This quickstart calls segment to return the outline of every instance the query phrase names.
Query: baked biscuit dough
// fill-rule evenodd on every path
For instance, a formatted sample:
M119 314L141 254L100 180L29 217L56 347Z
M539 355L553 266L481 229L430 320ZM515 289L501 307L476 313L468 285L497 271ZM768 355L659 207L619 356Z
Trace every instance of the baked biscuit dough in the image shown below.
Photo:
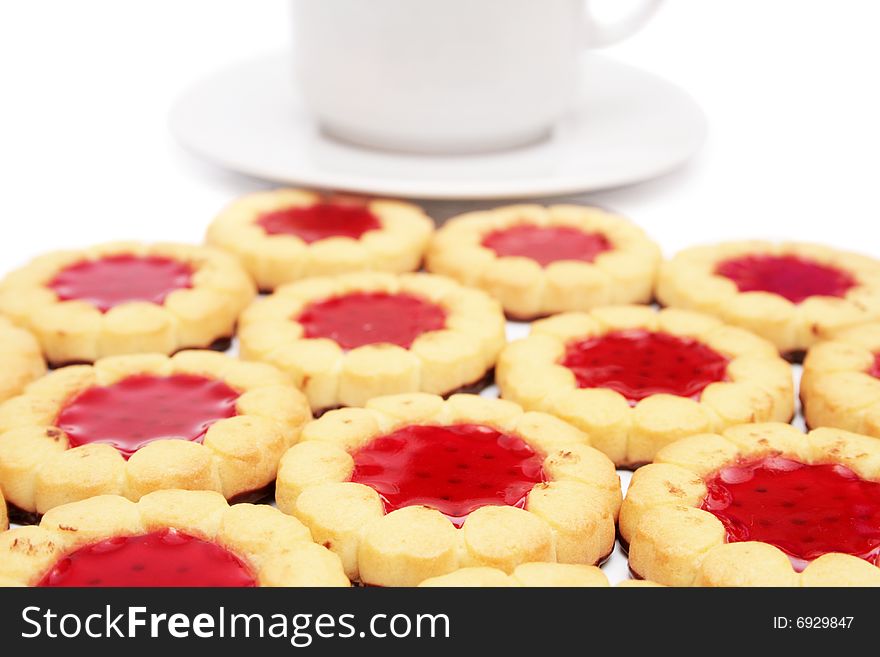
M800 391L806 422L809 427L834 427L880 438L880 340L880 323L870 323L844 331L832 340L819 343L810 348L805 359Z
M281 372L265 364L245 363L213 351L193 350L180 352L171 357L159 354L116 356L98 360L95 364L63 367L32 383L23 394L0 405L0 484L9 503L26 512L41 514L56 506L97 495L121 495L135 501L151 491L174 488L217 491L229 499L263 489L274 481L279 458L298 439L302 426L312 418L306 399ZM194 376L224 383L235 395L231 416L212 422L200 443L185 439L158 439L139 448L127 459L111 444L90 441L72 448L68 437L58 425L59 414L83 392L109 390L109 386L145 375L152 377ZM136 417L139 409L127 407L119 410ZM178 410L171 399L166 415Z
M254 303L242 316L239 334L242 358L269 363L288 373L305 392L315 412L342 406L362 406L374 396L419 391L445 395L479 383L489 374L505 341L505 321L499 304L481 291L464 287L445 277L422 273L397 275L375 272L361 272L333 277L309 279L281 287L273 294ZM302 323L303 312L347 299L368 303L370 298L392 299L402 297L445 317L404 345L369 339L351 349L330 337L309 337ZM369 335L376 321L384 321L392 328L409 317L377 312L353 321L350 314L341 315L342 326Z
M253 193L235 200L214 219L207 232L207 242L234 255L263 291L270 291L284 284L305 278L365 270L400 273L418 270L434 227L432 221L418 206L398 200L370 199L323 198L315 192L297 189L279 189ZM290 230L268 231L260 225L261 218L297 210L308 211L318 206L321 215L306 219L307 225L301 236ZM357 222L365 223L358 229Z
M0 373L0 402L20 393L26 385L46 372L46 364L43 358L40 346L32 334L25 330L14 325L5 318L0 317L0 362L2 366Z
M429 578L447 574L463 566L486 566L510 573L520 564L535 561L596 565L611 553L615 538L615 519L621 495L619 479L610 460L589 445L584 435L573 427L544 413L525 412L513 403L460 394L446 400L436 395L418 393L372 398L365 407L330 411L304 428L301 442L286 452L280 464L276 486L277 507L294 515L310 528L315 539L341 556L348 577L370 585L413 586ZM540 461L543 477L528 489L521 507L489 504L468 512L459 528L439 510L418 504L386 512L386 502L374 487L353 481L358 452L402 429L413 427L451 427L467 424L489 427L523 441ZM464 464L479 469L461 474L456 485L481 482L480 468L489 467L486 477L495 474L490 461ZM404 473L430 478L432 473L408 472L414 462L408 460Z
M797 357L816 342L832 337L841 330L880 318L880 262L869 257L808 243L774 243L758 241L745 241L693 247L683 250L661 266L656 293L658 301L666 306L696 310L717 316L727 323L750 330L775 344L780 353Z
M589 313L565 313L533 323L529 337L509 344L499 358L496 377L502 396L531 410L544 411L560 417L588 434L594 447L604 452L620 467L632 468L652 461L657 451L667 444L688 435L717 431L738 424L760 421L790 421L794 412L794 395L791 369L770 343L742 329L729 326L710 316L674 309L656 310L643 306L602 307ZM722 375L690 397L662 392L631 400L611 387L581 387L573 370L562 364L570 345L611 336L622 336L624 353L613 353L595 366L600 373L611 367L624 369L625 378L639 372L662 391L669 376L689 363L684 354L661 361L649 345L643 351L644 362L624 362L636 348L625 341L638 336L671 336L672 348L712 349L714 359L727 359ZM690 376L688 368L681 375Z
M437 231L429 247L426 263L428 271L449 276L464 284L482 289L501 301L507 316L516 319L528 319L566 311L581 311L604 305L628 303L647 303L652 299L654 282L661 255L658 246L646 236L642 230L624 218L598 208L573 205L512 205L485 211L471 212L449 220ZM512 250L497 251L490 247L497 236L523 230L529 231ZM525 255L548 238L556 243L546 245L545 252Z
M810 465L841 464L863 480L880 480L880 444L875 439L835 429L816 429L806 435L788 425L776 423L737 426L718 434L709 434L687 438L667 446L658 453L653 464L643 467L634 474L621 510L619 529L622 540L629 545L630 570L642 577L670 586L880 586L880 568L857 556L832 552L824 554L809 562L801 573L795 570L788 555L779 548L761 541L728 542L726 527L715 514L702 508L709 492L705 481L724 467L755 459L780 457ZM827 519L816 519L816 523L827 528Z
M259 586L350 586L337 556L312 542L308 529L295 519L265 505L238 504L231 507L219 493L204 491L165 490L151 493L134 502L119 496L103 495L56 507L44 516L39 526L20 527L0 533L0 586L36 586L59 560L81 548L113 538L135 537L170 529L225 548L243 562Z
M595 566L546 562L535 562L518 565L510 575L501 570L487 567L466 567L445 575L429 578L418 585L421 587L588 587L605 588L610 586L609 580L601 569ZM628 579L616 584L619 588L656 587L662 586L643 580Z
M9 274L0 283L0 311L18 325L28 329L36 336L49 363L56 366L73 363L92 362L106 356L136 353L173 353L184 348L210 348L215 342L233 337L238 316L255 296L255 285L234 259L221 251L206 247L166 243L145 244L133 242L114 242L79 250L60 251L43 255ZM76 273L78 268L95 267L108 263L124 267L126 258L136 265L162 263L181 268L182 283L158 290L161 301L125 300L99 307L95 302L75 296L64 300L52 286L62 277ZM118 269L114 268L108 279L100 283L106 293L124 297L126 282L118 281ZM85 272L92 292L100 280L100 274Z
M0 491L0 531L4 531L9 528L8 513L5 499L3 496L2 491Z
M499 569L487 567L466 567L448 574L430 578L420 583L419 587L609 587L609 581L599 567L574 564L562 564L551 562L534 562L518 565L510 575Z

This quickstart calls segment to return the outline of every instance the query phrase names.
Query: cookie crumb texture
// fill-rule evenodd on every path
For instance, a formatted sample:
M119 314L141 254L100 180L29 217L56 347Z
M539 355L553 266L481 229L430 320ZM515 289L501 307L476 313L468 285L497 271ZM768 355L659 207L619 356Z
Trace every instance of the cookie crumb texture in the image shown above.
M662 584L678 586L880 586L880 569L876 563L880 549L880 447L875 439L835 429L817 429L805 435L789 425L770 423L733 427L721 433L687 437L660 450L654 463L636 471L621 510L619 531L628 546L631 571Z
M535 561L596 565L614 549L616 515L621 499L620 484L612 462L590 446L582 433L557 418L540 413L527 413L513 403L457 394L447 400L435 395L416 393L373 398L365 407L330 411L304 428L301 441L282 457L276 484L277 507L299 518L311 531L316 540L340 556L348 577L366 584L388 586L414 586L427 579L472 566L493 568L509 574L520 564Z
M588 434L592 445L606 454L620 467L633 468L651 462L659 449L680 438L752 422L790 421L794 413L794 395L791 366L778 355L774 345L743 329L727 325L712 316L674 309L655 310L645 306L615 306L595 309L589 313L565 313L533 323L529 337L507 345L501 355L495 373L502 396L528 409L552 413Z
M207 230L207 242L234 255L262 290L271 291L282 285L306 278L360 271L410 272L418 269L433 230L433 222L418 206L398 200L327 196L299 189L279 189L251 194L237 199L218 215Z
M135 500L152 491L173 488L217 491L230 499L259 490L272 483L281 454L298 439L302 426L312 418L306 398L282 372L262 363L244 363L213 351L182 351L171 357L153 354L108 357L93 364L63 367L30 384L23 394L0 405L0 484L9 502L26 512L45 513L55 506L101 494L122 495Z
M184 348L207 348L220 339L232 337L239 314L255 295L255 285L234 259L221 251L205 247L170 244L110 243L83 250L55 252L38 257L22 268L8 274L0 284L0 311L36 335L47 360L54 365L89 362L108 356L135 353L173 353Z
M487 567L465 567L448 574L430 578L419 584L420 587L585 587L606 588L610 586L609 580L601 569L595 566L587 566L576 564L564 564L549 562L534 562L518 565L510 575L499 569ZM661 585L645 580L628 579L620 582L615 586L622 588L660 587Z
M18 327L5 318L0 317L0 362L3 366L0 370L0 403L22 392L27 385L44 374L46 370L46 364L39 343L29 331Z
M816 344L809 351L805 359L800 391L806 423L812 427L835 427L880 438L880 323L870 323L841 332L834 339Z
M315 278L287 285L250 306L242 315L239 334L242 358L266 362L286 372L308 397L314 412L345 406L362 406L370 399L381 395L420 391L446 395L482 380L493 367L505 340L505 320L499 304L483 292L461 286L448 278L427 274L394 274L362 272L331 277Z
M207 491L168 490L147 494L136 503L119 496L103 495L56 507L45 514L39 526L20 527L0 533L0 586L42 586L46 587L93 586L200 586L349 586L338 557L312 541L309 530L296 520L267 505L238 504L230 507L221 494Z
M771 341L782 354L795 354L850 327L880 318L880 261L861 255L835 250L818 244L747 241L694 247L684 250L662 265L657 284L657 298L663 305L696 310L712 314L731 324L745 328Z
M7 509L6 501L2 493L2 490L0 490L0 531L5 531L9 526L8 510Z
M500 302L508 316L517 319L530 319L560 312L589 310L598 306L625 303L648 303L651 299L660 256L659 248L637 227L625 219L597 208L572 205L514 205L465 214L447 221L436 233L429 248L426 263L429 271L449 276L464 284L485 290Z
M574 564L562 564L550 562L534 562L519 565L509 574L499 569L488 567L466 567L445 575L430 578L420 583L420 587L602 587L609 587L609 581L599 567Z

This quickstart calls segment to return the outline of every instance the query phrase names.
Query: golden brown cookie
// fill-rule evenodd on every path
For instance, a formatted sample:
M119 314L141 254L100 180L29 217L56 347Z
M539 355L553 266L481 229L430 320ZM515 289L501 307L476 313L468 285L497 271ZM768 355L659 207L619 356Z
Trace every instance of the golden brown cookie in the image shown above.
M595 566L549 562L534 562L518 565L510 575L496 568L482 566L464 567L450 573L426 579L417 586L421 587L587 587L606 588L610 586L609 580L601 569ZM646 588L663 586L650 581L629 579L617 583L616 588Z
M846 330L830 341L821 342L811 347L805 360L800 392L807 424L811 427L835 427L880 438L880 323L872 323Z
M230 507L221 494L207 491L164 490L145 495L136 503L119 496L103 495L57 507L46 513L39 526L22 527L0 533L0 586L199 586L350 586L337 556L312 542L308 529L295 519L265 505L238 504Z
M298 439L301 428L311 417L307 401L282 372L264 364L241 362L214 351L182 351L171 357L154 354L107 357L93 364L63 367L34 382L22 394L0 405L0 483L8 501L26 512L44 513L55 506L101 494L122 495L136 501L145 494L160 489L176 488L218 491L229 499L264 489L273 482L281 454Z
M533 562L519 565L509 574L500 569L488 567L465 567L444 575L429 578L420 583L419 587L608 587L610 582L599 567L576 564L563 564L552 562Z
M19 325L30 329L38 339L48 361L55 365L93 361L106 356L133 353L172 353L184 348L207 348L217 341L232 337L239 312L253 299L256 288L232 256L211 248L178 244L145 244L124 242L105 244L86 249L56 252L38 257L25 266L7 275L0 284L0 311Z
M745 328L773 342L782 354L796 354L848 327L880 318L880 262L874 259L816 244L746 241L694 247L682 251L661 267L657 288L657 298L664 305L702 311L722 318L725 322Z
M795 411L791 367L779 357L772 344L744 330L722 324L717 318L677 309L656 310L646 306L619 306L598 308L589 313L567 313L535 322L529 337L507 345L499 359L496 376L502 396L528 409L549 412L571 423L589 435L593 446L607 454L618 466L632 468L651 461L660 447L686 436L755 421L789 421Z
M505 311L511 318L528 319L565 311L587 310L602 305L626 303L645 303L651 300L656 273L661 257L659 248L637 227L624 218L594 207L571 205L513 205L486 211L468 213L447 221L436 234L429 248L426 263L430 271L449 276L467 285L483 289L501 301Z
M0 531L4 531L9 527L8 514L6 502L1 489L0 492Z
M400 273L418 270L434 224L417 205L395 200L335 196L324 197L315 192L296 189L279 189L250 194L234 201L215 218L208 230L207 242L234 254L254 279L261 290L270 291L281 285L305 278L365 270Z
M14 325L5 318L0 317L0 362L2 366L0 373L0 402L20 393L26 385L46 372L46 364L42 356L40 345L29 332Z
M787 424L771 423L736 426L721 433L692 436L667 446L656 455L655 462L635 472L621 511L619 528L622 539L629 543L629 561L632 572L663 584L678 586L880 586L880 570L876 567L880 546L880 445L875 439L835 429L817 429L805 435Z
M340 555L348 577L373 585L407 586L469 566L486 566L510 573L519 564L535 561L595 565L613 550L615 519L620 499L620 483L611 461L591 447L582 433L551 415L524 411L511 402L458 394L446 400L436 395L415 393L373 398L364 409L352 408L330 411L304 428L301 442L286 452L279 467L275 496L280 509L296 516L311 529L314 539Z
M627 579L620 582L615 586L618 588L661 588L665 586L651 581L639 579Z
M287 372L306 393L315 412L340 406L361 406L369 399L379 395L421 391L445 395L480 382L493 367L505 340L505 322L499 304L482 292L464 287L447 278L428 274L394 274L362 272L324 278L315 278L283 286L273 294L254 303L241 317L240 341L242 358L267 362Z

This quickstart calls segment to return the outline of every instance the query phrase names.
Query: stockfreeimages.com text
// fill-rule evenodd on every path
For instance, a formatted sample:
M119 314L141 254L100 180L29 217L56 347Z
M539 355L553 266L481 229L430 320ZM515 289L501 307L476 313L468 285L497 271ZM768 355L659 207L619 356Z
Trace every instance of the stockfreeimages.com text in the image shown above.
M128 638L169 636L175 638L263 638L286 639L295 647L307 647L317 638L403 638L407 637L428 638L450 638L450 620L446 614L372 614L362 623L352 614L318 614L304 613L292 614L230 613L222 606L213 613L184 614L151 613L145 606L134 606L114 611L108 604L102 613L80 614L67 613L60 615L51 610L35 606L27 606L21 611L25 627L21 635L25 638L47 637L52 638Z

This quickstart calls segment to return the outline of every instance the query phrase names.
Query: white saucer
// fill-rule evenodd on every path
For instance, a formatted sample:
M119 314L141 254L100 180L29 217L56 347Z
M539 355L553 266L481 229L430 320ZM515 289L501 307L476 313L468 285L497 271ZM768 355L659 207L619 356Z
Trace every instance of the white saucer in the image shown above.
M584 64L582 98L577 107L557 125L548 139L529 146L487 154L452 156L427 156L370 150L334 140L323 134L308 116L293 88L290 56L276 54L236 64L194 84L177 100L170 114L171 131L185 148L228 169L279 183L385 195L431 199L484 199L558 195L598 190L646 180L675 169L695 153L705 139L706 121L698 104L680 88L652 74L597 55L589 55Z

